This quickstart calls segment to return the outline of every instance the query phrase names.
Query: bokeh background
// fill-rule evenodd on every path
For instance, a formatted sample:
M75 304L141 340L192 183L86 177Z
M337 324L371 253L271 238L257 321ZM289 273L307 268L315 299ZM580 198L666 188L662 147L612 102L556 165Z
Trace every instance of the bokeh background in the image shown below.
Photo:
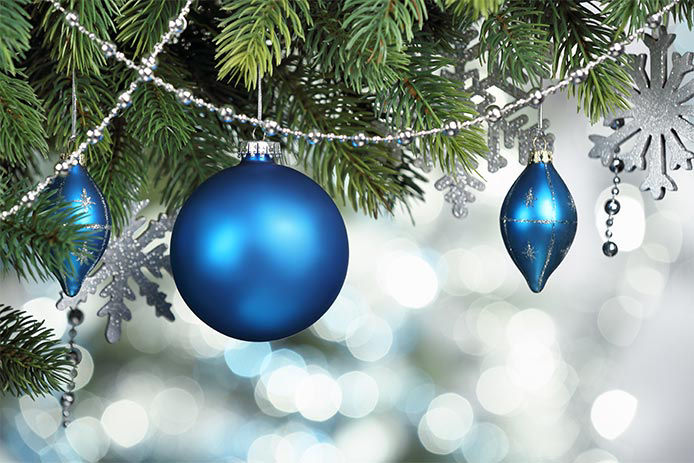
M622 174L621 210L612 229L621 252L611 260L600 252L606 216L602 208L611 186L611 173L596 160L588 159L589 134L610 131L590 124L562 94L547 101L544 108L555 135L555 165L574 195L579 215L579 230L572 248L541 294L532 294L505 251L499 232L498 212L505 193L522 169L513 150L505 153L512 162L499 173L485 176L488 182L465 220L456 220L430 179L425 203L413 205L414 227L407 213L375 221L344 209L351 245L349 276L338 300L313 328L289 339L272 343L244 343L222 336L200 322L181 299L168 275L159 282L169 295L177 321L171 323L159 317L140 298L129 305L133 314L118 345L107 345L103 335L105 320L95 315L101 301L95 295L82 308L87 316L76 337L83 350L71 427L61 428L59 398L0 398L0 462L106 461L355 462L434 461L487 463L556 461L586 463L687 461L694 452L690 396L694 385L693 341L694 242L687 239L694 231L694 178L683 170L674 174L680 189L657 202L637 190L642 173ZM60 287L55 283L29 283L10 277L0 280L0 301L28 310L62 336L67 334L65 315L54 308ZM678 27L675 49L683 53L694 37L686 28Z

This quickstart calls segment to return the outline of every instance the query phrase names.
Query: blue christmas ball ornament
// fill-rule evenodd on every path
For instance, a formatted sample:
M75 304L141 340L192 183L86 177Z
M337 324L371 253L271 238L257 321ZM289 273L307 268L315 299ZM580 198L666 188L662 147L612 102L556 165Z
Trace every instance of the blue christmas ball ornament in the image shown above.
M546 146L542 149L536 149L527 166L510 189L503 203L500 215L501 231L506 248L514 262L525 278L532 292L541 292L550 276L567 254L575 236L577 227L577 213L573 199L566 185L553 166L551 153Z
M182 207L173 228L170 249L172 270L176 285L185 302L200 319L215 330L234 338L249 341L268 341L288 337L309 327L327 311L341 290L348 266L348 239L343 219L333 201L319 185L298 171L275 163L272 158L279 154L279 143L248 142L240 165L219 172L200 185Z
M55 200L70 203L77 218L76 223L82 225L82 229L93 232L89 237L80 247L78 251L65 260L61 270L55 274L65 294L72 297L77 295L85 278L98 262L107 247L111 230L111 219L110 212L102 193L85 168L79 164L68 168L66 175L59 175L47 186L47 191L55 191Z

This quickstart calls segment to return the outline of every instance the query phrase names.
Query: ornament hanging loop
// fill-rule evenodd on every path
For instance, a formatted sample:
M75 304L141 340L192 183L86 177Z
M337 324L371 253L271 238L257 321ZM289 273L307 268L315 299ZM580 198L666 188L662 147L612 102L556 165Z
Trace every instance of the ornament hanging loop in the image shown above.
M552 162L553 157L553 153L547 140L546 136L543 134L539 134L534 137L532 142L533 150L530 158L529 163L535 163L544 162L542 163Z

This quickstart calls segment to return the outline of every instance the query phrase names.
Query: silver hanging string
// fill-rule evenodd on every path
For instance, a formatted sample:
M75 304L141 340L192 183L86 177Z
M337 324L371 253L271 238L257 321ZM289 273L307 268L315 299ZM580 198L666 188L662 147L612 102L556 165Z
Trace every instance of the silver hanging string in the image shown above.
M76 128L77 120L77 105L76 88L75 71L73 66L72 73L72 93L71 97L72 105L72 131L70 139L71 143L75 141L77 137L77 126Z
M260 67L258 71L257 95L257 119L262 122L262 108L263 100L261 80L262 77Z

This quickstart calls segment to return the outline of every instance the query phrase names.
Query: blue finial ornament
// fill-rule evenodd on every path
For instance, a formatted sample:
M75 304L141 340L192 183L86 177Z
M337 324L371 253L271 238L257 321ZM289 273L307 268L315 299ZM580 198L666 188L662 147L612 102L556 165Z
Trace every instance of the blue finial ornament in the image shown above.
M543 289L549 277L562 261L568 252L577 231L577 214L574 201L566 185L552 164L552 154L545 145L542 149L536 148L527 166L510 189L502 205L500 216L501 231L506 248L514 262L525 278L531 290L537 293Z
M83 244L78 251L65 260L61 271L55 273L64 293L72 298L77 295L85 278L102 256L107 246L111 229L111 218L109 210L102 193L84 167L78 164L70 167L66 175L58 175L49 186L47 191L56 191L56 200L71 203L74 207L75 214L79 216L76 223L82 225L84 230L94 231L92 235Z

